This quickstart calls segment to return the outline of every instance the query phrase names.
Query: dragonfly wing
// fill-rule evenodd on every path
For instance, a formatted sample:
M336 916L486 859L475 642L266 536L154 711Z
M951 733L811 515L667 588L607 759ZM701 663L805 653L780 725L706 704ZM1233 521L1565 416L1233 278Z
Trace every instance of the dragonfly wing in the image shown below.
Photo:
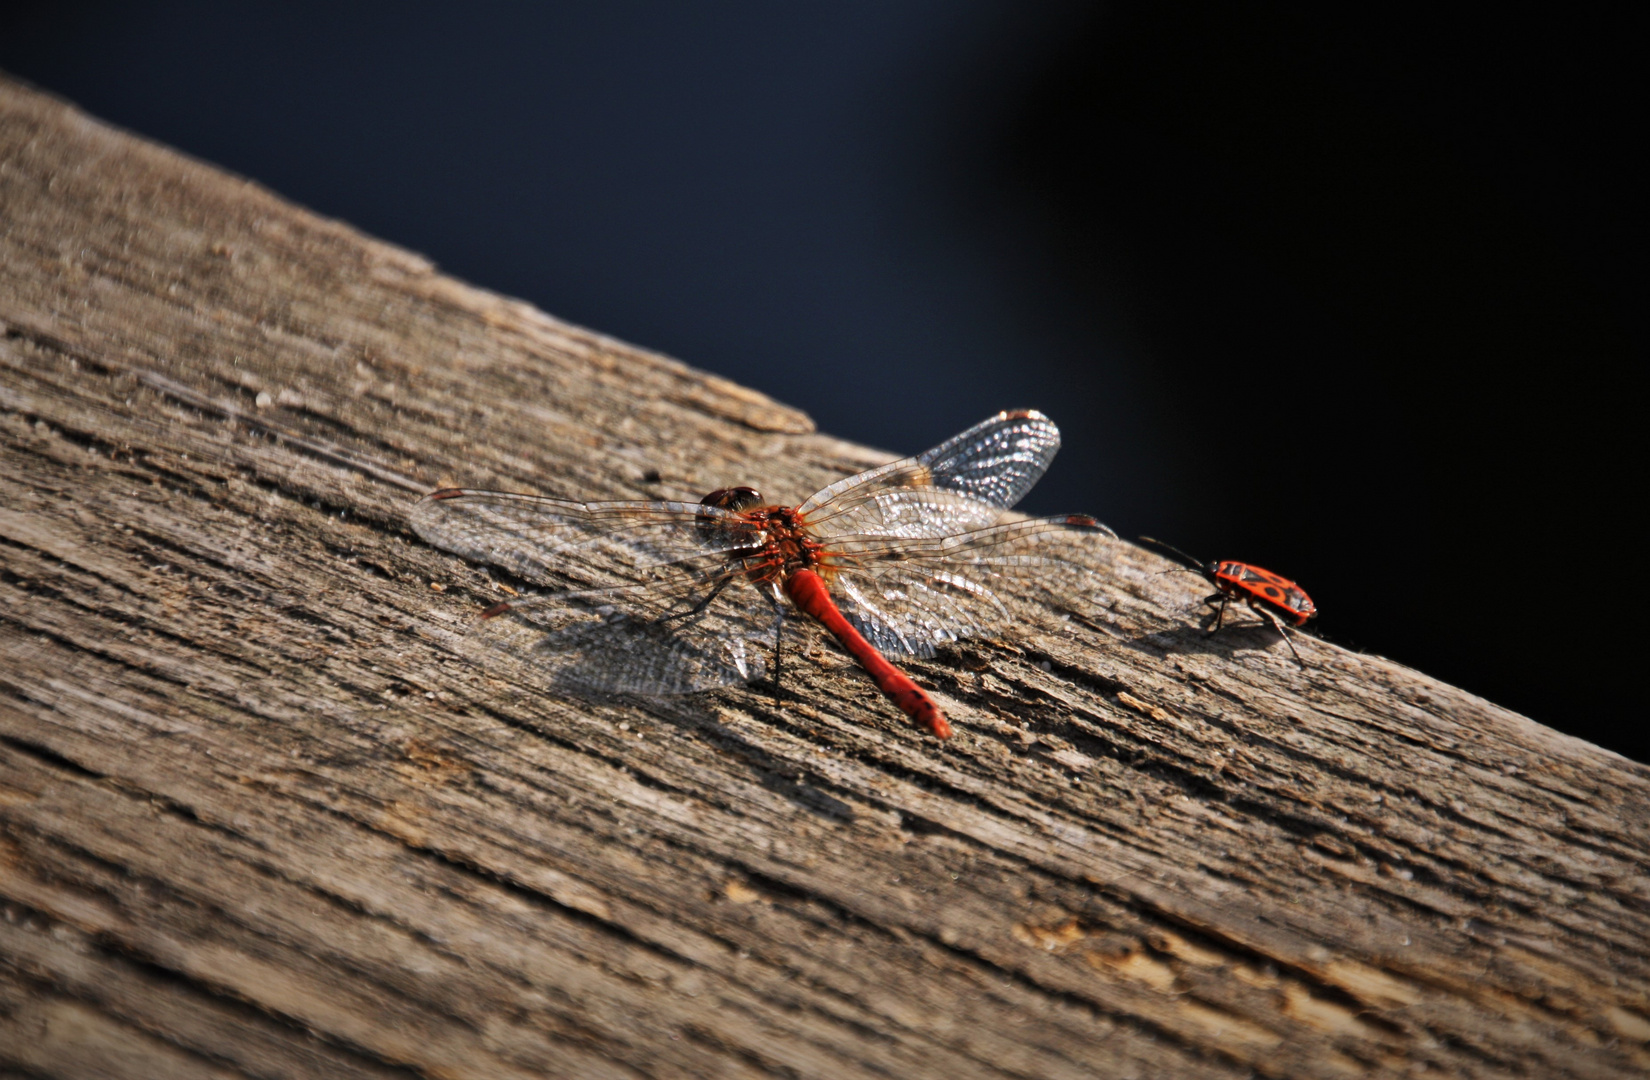
M510 653L533 662L561 689L668 694L725 686L760 677L777 629L772 601L752 587L741 571L740 554L750 549L752 533L742 519L720 508L677 502L574 502L492 491L448 489L423 498L409 513L414 530L432 545L559 591L499 606L483 621L467 648Z
M496 566L536 584L562 586L571 582L589 586L622 586L649 582L663 566L710 575L749 544L750 533L736 516L719 508L683 502L573 502L512 493L448 488L420 499L408 514L414 530L430 544L470 560Z
M1000 523L1012 516L1006 511L963 494L934 488L891 488L857 495L848 503L833 501L803 519L808 530L832 548L836 536L874 535L887 539L934 539L976 530Z
M1095 560L1095 541L1115 534L1087 517L1062 516L1011 521L947 537L894 540L878 535L833 538L835 598L846 616L880 651L919 656L932 656L937 646L965 638L989 635L1007 623L1043 623L1065 611L1094 605L1103 582L1089 566Z
M501 650L527 661L557 689L575 692L636 693L654 695L681 694L745 683L763 677L780 625L777 607L739 575L705 592L701 609L677 616L658 615L659 589L615 589L551 594L505 605L485 618L471 640L473 647L485 651Z
M970 637L988 635L1010 618L1008 608L981 576L907 565L894 565L875 572L857 569L843 569L833 578L833 596L840 609L860 633L884 655L933 656L938 645Z
M1005 509L1017 504L1047 469L1060 444L1060 433L1052 421L1036 411L1002 412L917 457L900 460L841 480L817 492L798 509L810 526L823 535L874 531L866 526L884 512L878 505L896 496L947 496L954 515L970 502L980 507L971 528L990 524L989 508ZM939 524L923 535L944 535Z
M1061 444L1060 432L1052 420L1035 410L1003 411L915 458L918 464L929 469L937 488L963 493L995 506L1010 508L1017 504L1046 471Z

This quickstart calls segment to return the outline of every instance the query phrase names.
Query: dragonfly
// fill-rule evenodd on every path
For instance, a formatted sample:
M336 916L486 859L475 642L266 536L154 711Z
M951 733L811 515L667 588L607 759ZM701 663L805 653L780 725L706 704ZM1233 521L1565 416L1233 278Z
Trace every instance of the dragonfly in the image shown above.
M479 619L502 645L550 668L560 684L575 690L654 695L690 693L762 679L772 655L774 692L778 695L783 638L796 610L824 628L911 721L944 740L952 727L933 697L887 657L928 658L943 646L1048 619L1094 589L1094 545L1116 534L1086 514L1027 517L1011 510L1044 473L1061 444L1058 427L1039 411L1000 412L928 451L836 481L794 507L770 504L751 486L719 488L698 501L574 501L497 491L445 488L424 497L411 508L410 525L429 544L553 591L494 604Z

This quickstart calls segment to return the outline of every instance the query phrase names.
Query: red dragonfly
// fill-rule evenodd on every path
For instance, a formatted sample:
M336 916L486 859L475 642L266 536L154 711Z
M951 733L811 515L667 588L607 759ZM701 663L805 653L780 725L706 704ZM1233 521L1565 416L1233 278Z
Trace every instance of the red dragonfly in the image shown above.
M821 624L867 671L879 689L914 721L944 739L952 730L939 705L883 654L929 657L943 644L1038 620L1080 599L1095 536L1116 536L1087 515L1024 518L1009 512L1046 470L1061 442L1055 423L1034 410L1000 413L926 452L840 480L793 507L767 504L752 487L718 488L698 503L663 501L577 502L493 491L443 488L421 499L410 512L412 526L423 539L437 547L559 591L496 605L482 613L487 626L509 626L514 642L573 689L651 694L687 693L759 679L771 652L776 694L787 602Z

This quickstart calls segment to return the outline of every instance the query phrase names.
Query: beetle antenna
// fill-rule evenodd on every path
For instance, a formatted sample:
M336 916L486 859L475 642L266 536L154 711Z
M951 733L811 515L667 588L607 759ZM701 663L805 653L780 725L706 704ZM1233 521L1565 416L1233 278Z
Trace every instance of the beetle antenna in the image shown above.
M1142 536L1138 538L1141 542L1167 551L1178 557L1183 561L1195 572L1201 574L1203 570L1203 564L1183 551L1162 541L1146 536Z

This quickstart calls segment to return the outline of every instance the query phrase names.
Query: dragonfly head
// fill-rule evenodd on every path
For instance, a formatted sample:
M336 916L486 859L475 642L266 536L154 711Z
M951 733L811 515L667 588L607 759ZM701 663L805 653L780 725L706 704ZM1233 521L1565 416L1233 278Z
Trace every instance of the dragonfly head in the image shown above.
M735 512L739 512L763 503L762 495L755 489L745 486L716 489L700 499L701 504Z
M748 521L731 521L726 518L701 515L698 524L699 534L705 542L715 547L750 547L762 543L765 535L756 523ZM714 490L701 499L701 505L735 513L741 513L763 503L760 493L751 487L732 487Z

